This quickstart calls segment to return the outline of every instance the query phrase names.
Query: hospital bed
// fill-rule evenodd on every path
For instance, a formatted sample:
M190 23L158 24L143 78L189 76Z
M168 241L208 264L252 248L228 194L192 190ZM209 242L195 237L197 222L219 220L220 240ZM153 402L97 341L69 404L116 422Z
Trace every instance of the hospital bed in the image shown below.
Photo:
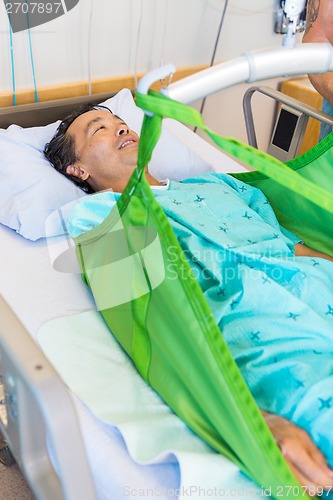
M1 224L0 266L1 284L0 319L0 362L1 384L0 429L8 446L37 498L45 499L58 498L82 499L107 498L125 498L124 485L131 485L132 490L155 488L176 489L179 485L179 466L175 458L162 460L160 464L148 465L138 465L131 457L117 428L102 422L66 388L53 367L35 342L38 329L50 320L94 310L94 301L77 273L61 273L56 270L50 257L53 246L58 247L67 237L44 238L37 241L30 241ZM5 128L13 123L23 126L35 126L45 125L65 116L83 101L102 102L111 95L99 95L92 98L80 98L5 109L0 111L0 128ZM188 129L176 123L168 123L169 129L206 160L203 164L206 171L208 164L226 166L227 170L242 170L240 166L208 144ZM10 454L3 449L2 456L10 463ZM110 407L118 402L109 401Z
M0 429L14 457L20 466L37 498L100 499L115 499L141 495L165 498L180 492L179 488L193 487L191 498L202 497L195 479L207 464L219 473L205 485L213 491L216 485L225 492L237 487L251 489L252 496L262 496L257 487L240 473L233 464L207 450L202 450L195 436L187 437L196 441L193 449L186 440L175 451L172 446L178 441L178 432L188 432L177 421L173 435L161 436L161 441L173 443L152 460L139 460L144 454L134 449L127 435L120 431L121 426L114 425L97 417L88 405L65 385L50 362L37 345L40 341L37 334L42 326L55 319L62 319L95 311L94 302L86 287L82 283L78 272L58 272L52 252L68 244L66 235L30 241L6 226L0 226L0 292L2 297L0 304L0 390ZM0 112L0 128L5 128L13 123L24 126L44 125L62 117L78 106L82 99L9 108ZM227 172L244 169L184 127L169 121L167 128L182 139L185 145L203 160L203 171L223 169ZM240 62L223 70L228 80L221 86L227 86L249 78L251 71L253 80L270 76L263 70L254 75L255 66ZM203 90L183 93L177 83L172 97L182 100L198 99ZM102 103L109 95L88 98ZM107 400L111 408L118 405L118 400ZM301 72L299 64L292 75ZM208 93L217 91L215 83ZM81 365L83 379L85 365ZM116 386L120 381L112 381Z

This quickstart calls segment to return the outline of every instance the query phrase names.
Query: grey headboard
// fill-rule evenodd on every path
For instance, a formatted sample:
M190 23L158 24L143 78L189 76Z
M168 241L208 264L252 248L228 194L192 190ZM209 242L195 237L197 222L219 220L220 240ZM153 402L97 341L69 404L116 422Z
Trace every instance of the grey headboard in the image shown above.
M87 96L56 100L31 104L7 107L0 109L0 128L6 128L13 123L23 127L42 126L46 125L64 117L84 103L100 103L109 98L115 95L115 93L104 93Z

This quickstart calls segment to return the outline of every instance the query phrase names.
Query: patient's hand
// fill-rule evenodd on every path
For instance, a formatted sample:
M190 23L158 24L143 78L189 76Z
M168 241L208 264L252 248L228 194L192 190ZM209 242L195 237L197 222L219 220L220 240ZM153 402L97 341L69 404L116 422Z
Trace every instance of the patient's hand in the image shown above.
M301 256L318 257L333 261L333 257L327 254L320 252L317 251L301 243L297 243L294 247L296 256Z
M301 485L309 487L308 496L315 496L316 490L319 494L322 488L330 489L333 485L333 471L329 468L323 455L312 441L307 432L283 417L263 411L261 411L289 466Z

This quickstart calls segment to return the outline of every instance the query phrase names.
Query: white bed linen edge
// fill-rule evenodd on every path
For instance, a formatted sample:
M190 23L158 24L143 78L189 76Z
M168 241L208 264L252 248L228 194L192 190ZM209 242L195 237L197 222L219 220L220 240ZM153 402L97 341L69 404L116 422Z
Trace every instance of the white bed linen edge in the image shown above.
M34 338L39 327L51 319L94 309L94 303L89 291L83 284L79 275L60 273L53 269L46 240L35 242L27 240L5 226L0 225L0 291L14 312L26 328L29 334ZM131 497L118 486L127 482L138 491L147 486L162 493L164 487L176 488L179 482L178 466L170 461L160 466L140 466L131 459L121 436L114 427L103 423L90 412L78 399L74 397L83 437L99 500L118 500ZM52 238L48 244L57 246L60 238ZM162 494L159 498L164 500L168 498L167 494Z
M218 498L222 496L235 496L235 490L242 496L247 496L251 490L251 497L261 496L261 490L241 474L235 465L222 456L216 453L198 437L192 433L178 417L172 413L159 397L143 380L136 371L131 361L108 330L100 314L95 310L78 315L52 320L41 327L37 334L37 339L43 350L69 388L101 421L119 429L131 457L139 464L169 464L174 461L173 456L177 457L180 473L179 492L191 492L191 499L198 499L203 496ZM129 483L120 485L122 492L137 488Z

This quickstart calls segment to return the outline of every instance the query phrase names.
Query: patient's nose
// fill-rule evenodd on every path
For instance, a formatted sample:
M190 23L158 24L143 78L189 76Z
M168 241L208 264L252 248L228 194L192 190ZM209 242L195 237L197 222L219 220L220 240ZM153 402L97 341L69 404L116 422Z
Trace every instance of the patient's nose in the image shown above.
M119 128L117 132L117 135L120 136L126 134L124 135L128 135L130 131L129 132L129 128L125 125L122 124Z

